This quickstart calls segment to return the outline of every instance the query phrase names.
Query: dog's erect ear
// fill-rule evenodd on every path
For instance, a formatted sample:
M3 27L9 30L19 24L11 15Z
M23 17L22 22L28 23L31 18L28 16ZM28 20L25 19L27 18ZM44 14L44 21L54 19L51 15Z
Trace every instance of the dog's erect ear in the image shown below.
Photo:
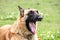
M24 14L24 9L22 7L18 6L20 12L20 16L22 16L23 18Z

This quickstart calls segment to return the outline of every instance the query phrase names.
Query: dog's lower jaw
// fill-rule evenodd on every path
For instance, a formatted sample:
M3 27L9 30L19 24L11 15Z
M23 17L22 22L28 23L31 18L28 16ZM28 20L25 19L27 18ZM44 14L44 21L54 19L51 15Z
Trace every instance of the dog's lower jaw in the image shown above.
M28 37L28 40L38 40L37 35L37 34L33 35L29 35Z
M35 34L32 39L33 40L38 40L37 34Z

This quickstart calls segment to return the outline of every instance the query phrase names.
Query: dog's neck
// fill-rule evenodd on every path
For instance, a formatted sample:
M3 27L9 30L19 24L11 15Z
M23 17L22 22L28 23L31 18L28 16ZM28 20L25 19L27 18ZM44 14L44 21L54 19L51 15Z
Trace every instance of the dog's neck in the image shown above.
M25 21L21 20L20 17L14 22L14 24L12 25L11 31L12 33L16 33L19 34L20 36L23 36L24 38L28 38L29 39L29 37L31 37L32 35L28 30L26 27ZM29 36L30 34L31 36ZM29 36L29 37L28 37Z

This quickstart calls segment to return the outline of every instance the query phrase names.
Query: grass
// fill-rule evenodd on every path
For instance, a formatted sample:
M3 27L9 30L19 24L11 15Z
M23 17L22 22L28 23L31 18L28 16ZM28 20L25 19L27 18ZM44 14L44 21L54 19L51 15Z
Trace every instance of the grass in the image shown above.
M37 32L39 38L40 36L41 40L60 40L60 0L0 0L0 26L7 24L11 24L15 21L19 14L18 7L17 6L19 5L26 9L30 7L31 8L32 8L38 9L39 13L40 11L43 16L44 16L42 22L37 22L37 29L38 27Z

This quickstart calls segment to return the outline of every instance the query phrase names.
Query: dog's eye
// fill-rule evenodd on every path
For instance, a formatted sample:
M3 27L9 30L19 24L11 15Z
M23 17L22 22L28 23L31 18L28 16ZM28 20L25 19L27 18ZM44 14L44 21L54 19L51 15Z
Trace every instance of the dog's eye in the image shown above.
M35 13L32 11L30 11L30 13Z
M33 13L35 12L31 11L27 14L30 15L35 14Z
M39 12L37 11L36 11L37 13Z

